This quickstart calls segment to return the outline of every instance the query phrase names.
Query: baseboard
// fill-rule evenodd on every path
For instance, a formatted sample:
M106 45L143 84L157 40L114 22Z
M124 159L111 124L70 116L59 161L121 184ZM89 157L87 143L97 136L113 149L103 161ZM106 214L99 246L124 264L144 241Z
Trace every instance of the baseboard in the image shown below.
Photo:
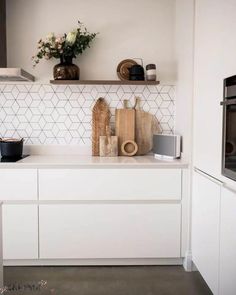
M187 251L185 256L183 260L183 266L186 272L198 271L197 270L197 269L192 260L192 255L191 251Z
M183 265L183 258L163 258L153 259L145 258L143 259L46 259L24 260L4 260L3 262L4 266L66 266L64 265L73 266L107 266L111 265L118 266L125 265L123 266L146 265Z

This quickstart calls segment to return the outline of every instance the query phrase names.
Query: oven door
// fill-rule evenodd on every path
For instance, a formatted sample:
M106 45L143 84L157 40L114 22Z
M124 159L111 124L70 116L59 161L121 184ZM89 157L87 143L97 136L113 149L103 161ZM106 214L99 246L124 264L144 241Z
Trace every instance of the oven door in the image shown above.
M233 99L226 99L221 103L223 106L223 134L222 155L222 174L225 176L234 180L236 180L236 100L235 98Z

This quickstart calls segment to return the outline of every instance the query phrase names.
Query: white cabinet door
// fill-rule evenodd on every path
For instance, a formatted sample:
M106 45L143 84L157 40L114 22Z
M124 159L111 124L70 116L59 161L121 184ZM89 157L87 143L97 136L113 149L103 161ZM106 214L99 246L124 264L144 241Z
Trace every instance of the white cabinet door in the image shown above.
M181 169L41 169L39 172L39 198L42 200L161 200L177 200L181 199Z
M0 190L1 188L0 197L1 200L37 200L37 169L0 169Z
M236 234L236 193L222 187L221 208L221 219L220 242L220 295L236 295Z
M40 223L39 227L40 233L40 258L49 259L66 258L70 259L77 258L167 258L180 257L180 234L181 204L81 204L67 205L40 205L39 215Z
M194 166L216 177L220 175L221 167L222 126L222 108L219 103L223 98L223 79L221 66L222 60L222 42L227 46L227 43L222 41L221 37L222 27L222 11L219 7L219 2L223 3L226 1L196 0L195 11L195 47L194 66L195 70L194 75L194 86L195 84L194 94Z
M220 205L221 186L208 176L208 178L194 171L193 180L193 189L192 212L192 249L193 261L214 294L218 294L219 259L219 239Z
M21 204L13 205L3 205L3 259L38 259L38 209L37 205L19 205Z

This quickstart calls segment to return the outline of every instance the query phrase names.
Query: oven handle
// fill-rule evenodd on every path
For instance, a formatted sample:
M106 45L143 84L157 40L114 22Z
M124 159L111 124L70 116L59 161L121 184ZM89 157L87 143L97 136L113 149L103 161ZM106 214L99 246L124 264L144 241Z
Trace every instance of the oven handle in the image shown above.
M231 100L227 100L220 102L220 105L224 106L227 105L236 105L236 99L229 99Z

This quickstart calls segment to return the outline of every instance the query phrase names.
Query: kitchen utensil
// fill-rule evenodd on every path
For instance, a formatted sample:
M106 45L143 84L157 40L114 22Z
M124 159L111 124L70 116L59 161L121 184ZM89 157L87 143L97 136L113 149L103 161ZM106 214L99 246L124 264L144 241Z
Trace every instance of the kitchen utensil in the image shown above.
M132 66L129 69L129 80L137 81L140 80L145 80L144 75L144 68L140 65L137 64Z
M101 136L105 136L106 134L106 126L110 126L110 112L109 107L106 102L104 98L99 98L95 104L92 111L92 155L95 156L99 156L99 137Z
M141 102L140 98L136 98L134 109L135 109L135 140L138 146L137 156L138 155L144 155L148 153L152 150L153 144L153 135L154 133L158 133L158 122L156 118L151 114L140 109L140 102Z
M122 61L118 64L117 69L117 74L120 80L129 80L129 68L133 66L133 65L137 65L137 62L131 59L126 59Z
M23 147L23 139L7 138L3 139L0 139L1 157L8 158L13 158L22 157Z
M146 67L146 77L147 81L156 81L156 65L154 64L148 64Z
M133 155L137 154L138 148L138 146L136 142L132 140L128 140L124 142L123 142L121 146L121 151L124 156L135 156Z
M111 130L109 126L107 126L106 129L106 136L100 136L99 146L100 154L101 157L113 157L118 156L118 137L116 136L111 136Z
M135 139L135 110L133 109L128 109L127 106L127 100L125 100L124 103L124 108L122 109L116 109L115 117L116 123L115 121L116 131L116 136L118 136L118 150L119 155L124 155L121 149L122 144L128 140L134 141Z

